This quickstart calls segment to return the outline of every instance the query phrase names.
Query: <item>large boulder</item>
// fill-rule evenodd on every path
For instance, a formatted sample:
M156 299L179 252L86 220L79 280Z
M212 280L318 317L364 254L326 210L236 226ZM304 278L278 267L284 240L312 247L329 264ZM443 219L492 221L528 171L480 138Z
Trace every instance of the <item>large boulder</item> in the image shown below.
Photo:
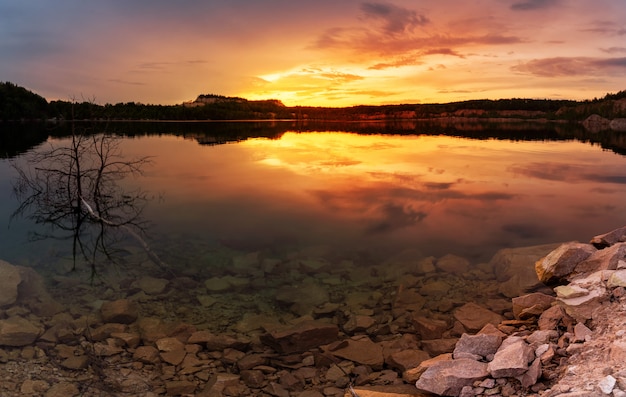
M508 248L499 250L490 260L489 265L493 268L496 278L499 283L499 292L505 296L511 298L522 295L535 288L541 285L537 277L534 266L535 262L543 257L559 246L557 244L542 245L516 248Z
M595 133L611 129L610 128L610 120L603 117L597 114L592 114L583 121L582 124L585 129L591 132Z
M487 368L487 364L470 359L460 359L456 360L450 360L438 361L428 368L420 377L416 383L416 386L419 390L443 396L458 396L464 386L472 385L475 381L485 379L489 374Z
M535 263L535 268L536 274L539 280L544 283L555 283L567 278L579 264L591 256L597 249L591 245L577 242L569 242L563 244Z
M62 306L52 298L47 290L44 280L33 268L21 266L14 266L7 262L0 260L0 307L6 307L17 304L27 307L30 311L36 315L46 317L52 316L62 310Z

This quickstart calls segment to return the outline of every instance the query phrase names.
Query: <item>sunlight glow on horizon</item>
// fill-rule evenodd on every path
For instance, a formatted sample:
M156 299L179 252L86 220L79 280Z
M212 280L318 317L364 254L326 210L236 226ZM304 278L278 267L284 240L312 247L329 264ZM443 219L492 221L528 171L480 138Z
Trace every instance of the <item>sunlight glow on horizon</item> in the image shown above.
M193 3L160 2L148 8L139 3L109 2L94 4L64 0L59 3L32 4L12 2L0 4L0 45L4 56L0 68L0 79L23 86L48 99L95 98L97 104L128 102L169 105L180 104L207 93L251 99L279 99L288 106L323 106L334 107L412 103L441 103L475 99L525 98L540 99L591 99L626 89L626 46L623 41L626 24L626 6L615 0L598 0L594 2L550 0L477 0L471 3L454 0L424 0L418 4L410 0L369 1L361 0L298 2L284 0L249 2L245 1Z

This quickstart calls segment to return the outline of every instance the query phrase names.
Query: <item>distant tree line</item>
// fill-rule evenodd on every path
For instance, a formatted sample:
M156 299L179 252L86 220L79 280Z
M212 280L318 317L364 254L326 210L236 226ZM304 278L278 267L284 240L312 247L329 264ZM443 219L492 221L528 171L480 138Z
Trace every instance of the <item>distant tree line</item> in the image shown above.
M513 117L530 118L562 119L580 121L592 114L598 114L607 118L626 117L626 90L613 94L607 94L604 98L585 101L524 99L520 98L493 100L475 100L437 104L412 104L369 106L358 106L338 108L298 106L288 107L277 100L266 100L250 101L245 99L211 94L201 94L195 102L177 105L149 105L133 102L100 105L90 101L63 101L57 100L49 102L41 96L9 82L0 83L0 120L33 120L40 119L81 120L270 120L288 119L309 120L350 120L354 121L378 119L426 119L459 115L483 118Z

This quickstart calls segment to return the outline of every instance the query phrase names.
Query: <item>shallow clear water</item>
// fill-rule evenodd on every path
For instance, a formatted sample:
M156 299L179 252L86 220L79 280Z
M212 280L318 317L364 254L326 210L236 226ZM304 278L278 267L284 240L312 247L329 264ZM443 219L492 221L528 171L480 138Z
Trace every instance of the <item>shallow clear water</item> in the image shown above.
M142 175L117 182L127 189L140 188L150 198L142 215L149 223L144 238L154 252L176 271L199 279L232 273L233 258L250 253L285 259L297 251L335 263L350 259L376 266L401 251L416 250L422 255L439 257L451 252L468 258L473 264L487 261L498 249L572 240L583 240L626 224L626 157L579 140L540 140L474 139L442 135L360 134L343 132L286 132L274 138L251 138L225 144L201 145L197 140L169 134L149 135L149 127L141 125L148 135L121 138L119 150L128 159L151 155L151 163L144 166ZM10 190L17 174L8 163L22 164L28 155L21 155L10 160L0 160L0 221L4 226L0 232L0 258L18 264L52 268L71 257L71 240L47 239L31 242L32 231L38 228L26 217L10 218L19 203ZM118 242L127 258L142 262L142 251L136 241L127 239ZM53 138L29 152L37 152L53 144L59 146L68 144L68 138Z

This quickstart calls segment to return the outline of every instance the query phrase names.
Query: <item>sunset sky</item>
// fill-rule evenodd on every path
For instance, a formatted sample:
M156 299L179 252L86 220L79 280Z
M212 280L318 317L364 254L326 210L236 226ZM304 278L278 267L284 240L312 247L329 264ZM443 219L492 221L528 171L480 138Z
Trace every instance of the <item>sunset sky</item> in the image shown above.
M363 104L432 103L486 98L491 99L516 97L566 99L590 99L626 89L626 2L620 0L403 0L378 1L340 0L213 0L209 1L129 0L0 0L0 80L13 82L52 100L94 100L98 103L139 102L149 104L177 104L194 99L200 94L216 94L254 99L279 99L287 105L344 106Z

